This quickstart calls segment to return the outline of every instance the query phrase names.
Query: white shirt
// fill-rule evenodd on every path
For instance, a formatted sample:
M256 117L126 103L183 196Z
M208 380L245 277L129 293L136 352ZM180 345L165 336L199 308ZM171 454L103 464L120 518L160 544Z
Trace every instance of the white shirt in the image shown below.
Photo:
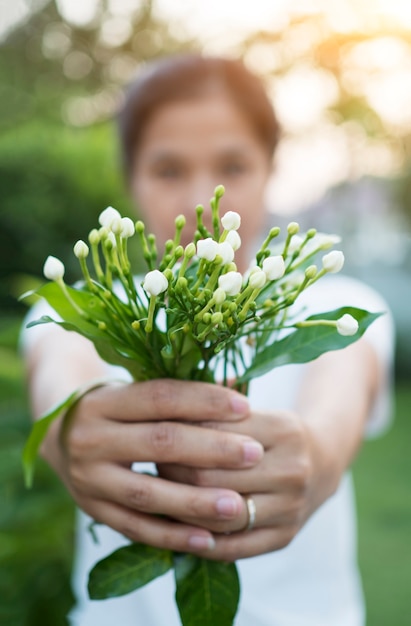
M348 472L342 479L338 490L312 516L290 544L282 550L236 562L240 576L241 596L235 626L365 626L365 611L357 563L355 511L351 478ZM88 573L95 563L129 541L108 527L96 527L100 543L95 545L87 528L91 520L81 511L78 517L76 558L73 579L74 590L79 603L70 616L71 626L181 626L174 600L175 587L172 571L137 591L122 597L103 601L90 601L87 596ZM348 305L357 306L372 311L387 311L387 305L373 290L348 277L327 277L306 291L298 303L307 307L307 315ZM250 405L255 409L291 409L306 365L289 365L274 370L251 382L249 392ZM387 314L377 320L366 332L367 339L373 346L386 374L385 379L367 425L367 436L376 436L388 425L390 415L389 372L392 358L393 330L391 316Z

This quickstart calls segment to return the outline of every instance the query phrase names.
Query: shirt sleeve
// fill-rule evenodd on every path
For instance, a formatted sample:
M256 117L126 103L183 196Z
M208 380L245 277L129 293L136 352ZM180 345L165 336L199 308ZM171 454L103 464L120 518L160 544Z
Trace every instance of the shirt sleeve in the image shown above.
M389 427L393 413L393 395L392 391L393 373L394 345L395 335L393 319L386 301L374 289L355 279L344 276L332 276L328 275L304 292L298 302L303 306L308 315L331 310L345 306L353 306L365 309L371 312L383 312L382 316L375 321L366 331L364 336L373 348L379 361L383 374L381 385L368 419L365 434L367 438L373 438L383 433Z

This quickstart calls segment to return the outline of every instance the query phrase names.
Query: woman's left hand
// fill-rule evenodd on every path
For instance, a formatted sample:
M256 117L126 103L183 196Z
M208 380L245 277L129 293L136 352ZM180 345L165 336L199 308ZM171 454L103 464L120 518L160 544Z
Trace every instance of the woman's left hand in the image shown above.
M322 447L307 423L295 412L278 411L271 413L254 412L242 422L205 424L206 427L218 428L251 436L263 444L265 451L263 459L253 468L244 470L200 469L165 464L158 467L160 475L171 480L204 487L219 487L234 490L245 496L252 495L256 510L255 522L252 530L246 530L248 523L247 507L234 519L226 522L187 518L181 521L207 528L215 533L216 547L212 552L204 553L204 557L221 560L234 560L280 549L288 545L309 517L336 490L341 474L338 465Z

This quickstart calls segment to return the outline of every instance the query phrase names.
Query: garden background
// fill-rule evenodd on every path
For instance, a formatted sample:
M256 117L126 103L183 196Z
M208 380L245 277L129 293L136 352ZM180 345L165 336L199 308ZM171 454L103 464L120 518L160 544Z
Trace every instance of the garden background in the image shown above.
M406 1L365 0L355 1L324 0L277 2L255 0L251 3L226 2L98 0L24 0L0 3L0 570L0 623L9 626L61 626L73 600L69 584L73 535L74 508L59 482L41 461L33 491L24 491L19 457L30 422L22 363L16 346L25 309L15 298L41 280L41 270L46 254L57 254L68 267L68 281L79 277L70 246L91 229L100 210L111 204L126 214L132 214L123 185L112 117L121 100L122 88L148 59L187 49L240 56L268 82L284 132L268 200L282 222L290 218L344 235L348 272L374 285L388 298L397 326L395 422L386 436L366 443L353 469L358 493L360 559L368 608L368 626L409 626L411 610L411 500L410 496L411 386L411 10Z

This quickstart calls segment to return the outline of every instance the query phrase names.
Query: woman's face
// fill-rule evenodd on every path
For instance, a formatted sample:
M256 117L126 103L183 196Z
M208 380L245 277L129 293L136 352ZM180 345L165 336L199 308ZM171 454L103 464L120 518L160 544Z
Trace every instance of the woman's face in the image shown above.
M210 214L209 201L217 184L224 184L226 192L221 202L222 213L229 210L237 211L243 217L240 232L243 244L236 256L238 263L244 267L248 260L247 246L253 243L261 228L264 215L263 207L264 193L271 166L266 150L256 136L251 124L241 110L225 94L210 94L203 97L178 101L166 104L155 111L147 124L139 147L131 182L132 195L150 229L156 234L160 244L173 237L175 216L183 213L188 220L183 235L184 243L191 241L196 225L195 205L203 204L205 208L204 219L206 225L210 225Z

